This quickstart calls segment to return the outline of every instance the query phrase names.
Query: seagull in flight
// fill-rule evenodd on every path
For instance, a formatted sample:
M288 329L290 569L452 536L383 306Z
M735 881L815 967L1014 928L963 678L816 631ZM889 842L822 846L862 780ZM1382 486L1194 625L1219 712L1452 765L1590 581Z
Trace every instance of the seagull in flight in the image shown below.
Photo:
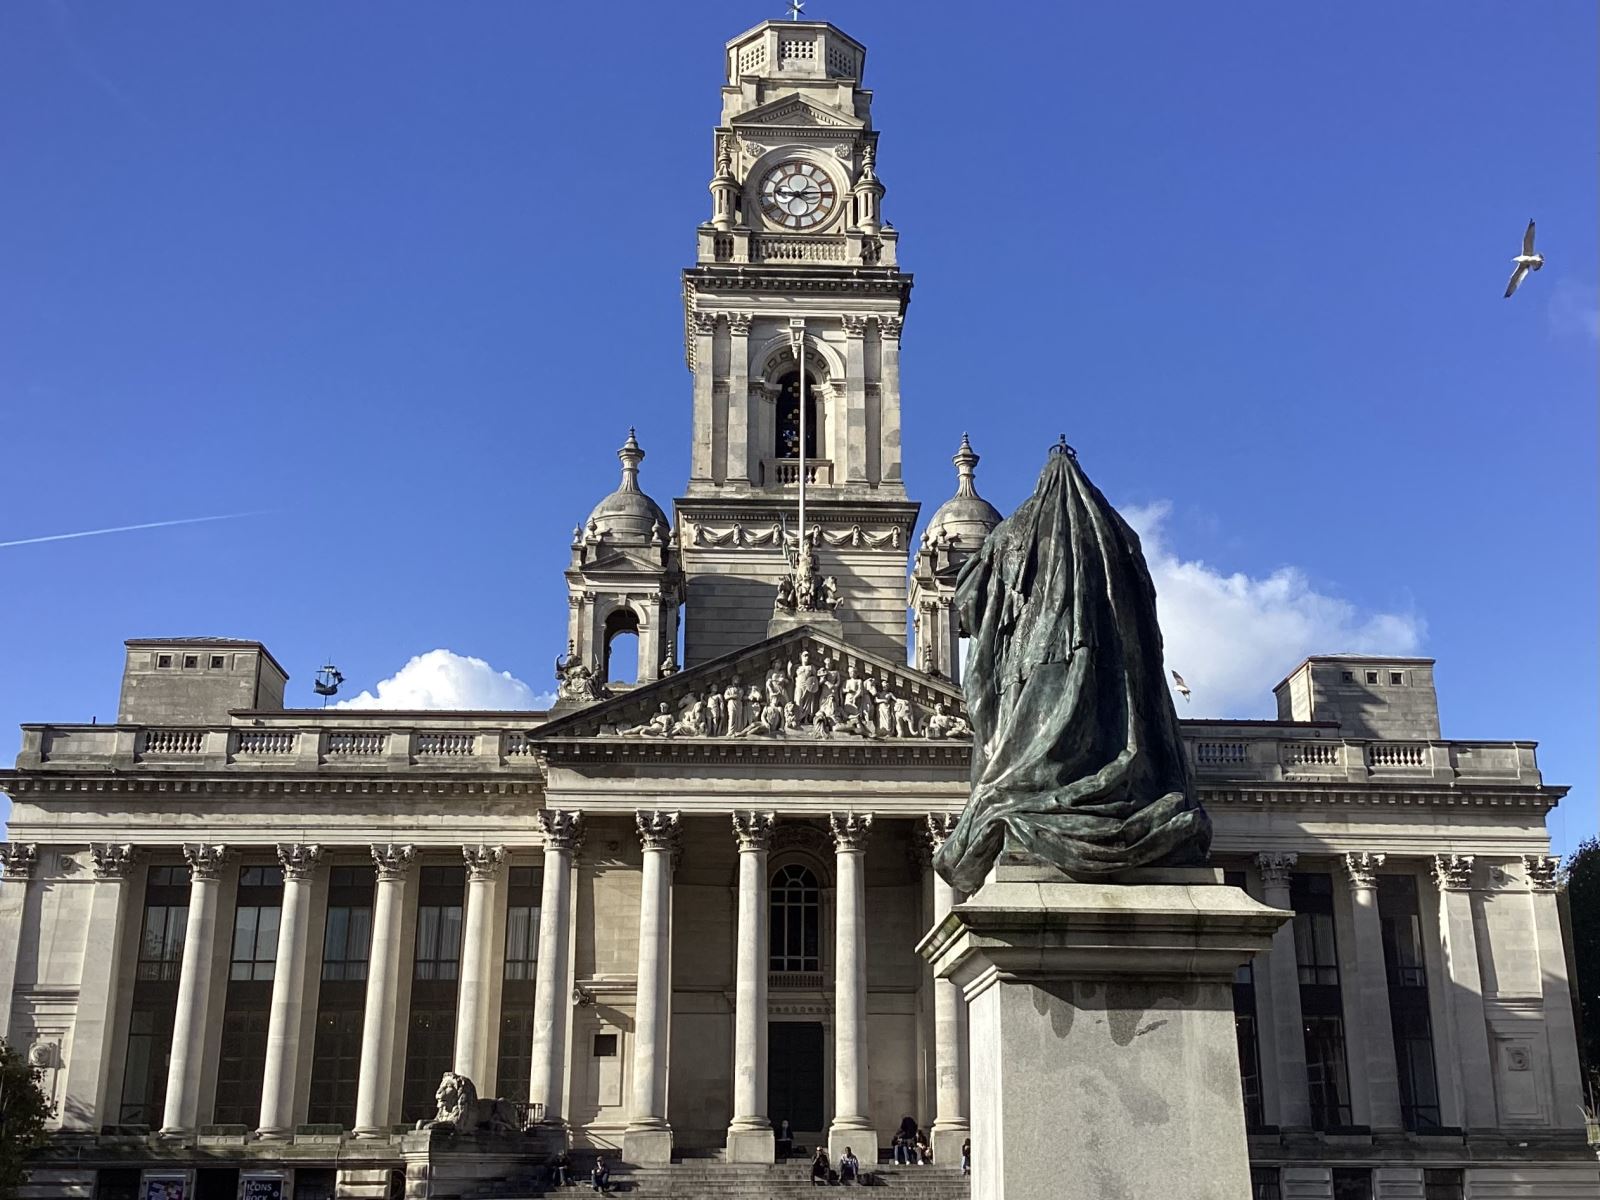
M1544 263L1543 255L1534 251L1535 221L1530 219L1522 241L1522 253L1514 258L1515 267L1503 297L1509 298L1516 292L1529 271L1539 271Z
M1191 697L1191 690L1186 683L1181 675L1175 670L1170 670L1174 683L1175 689L1182 695L1186 702L1189 702Z

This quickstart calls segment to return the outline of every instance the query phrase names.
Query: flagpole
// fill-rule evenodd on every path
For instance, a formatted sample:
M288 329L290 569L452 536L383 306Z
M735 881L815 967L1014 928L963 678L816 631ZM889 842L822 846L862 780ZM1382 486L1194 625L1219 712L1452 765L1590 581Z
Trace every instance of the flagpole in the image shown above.
M798 513L797 519L799 543L797 553L804 550L806 536L805 511L807 470L807 376L804 364L804 353L805 323L804 318L792 318L790 322L791 347L799 366L799 436Z

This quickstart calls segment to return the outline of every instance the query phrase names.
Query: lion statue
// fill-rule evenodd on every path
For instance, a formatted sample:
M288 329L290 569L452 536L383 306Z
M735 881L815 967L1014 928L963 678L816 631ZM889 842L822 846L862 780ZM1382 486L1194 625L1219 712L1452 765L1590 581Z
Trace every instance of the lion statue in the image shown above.
M418 1122L417 1129L450 1128L467 1132L487 1131L491 1132L516 1131L515 1109L511 1102L503 1099L480 1100L475 1086L468 1077L452 1071L444 1073L436 1091L436 1114L432 1120Z

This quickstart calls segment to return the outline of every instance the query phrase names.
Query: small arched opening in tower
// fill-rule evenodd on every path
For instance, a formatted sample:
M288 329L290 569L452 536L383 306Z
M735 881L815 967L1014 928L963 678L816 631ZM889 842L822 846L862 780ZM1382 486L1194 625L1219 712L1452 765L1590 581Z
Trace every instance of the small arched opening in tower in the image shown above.
M800 373L795 369L778 380L779 392L776 407L776 434L774 458L800 459ZM817 458L817 380L809 371L806 377L806 400L805 459Z
M639 644L639 618L631 608L621 606L606 617L604 631L603 675L606 682L629 684L637 682L640 673Z

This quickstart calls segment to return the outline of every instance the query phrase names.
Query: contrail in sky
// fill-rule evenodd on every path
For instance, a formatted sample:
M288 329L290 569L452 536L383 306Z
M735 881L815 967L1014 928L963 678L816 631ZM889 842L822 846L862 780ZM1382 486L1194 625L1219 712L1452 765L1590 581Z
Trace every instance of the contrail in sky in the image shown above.
M0 542L0 548L14 547L23 545L74 539L107 534L240 518L262 514L251 512L179 519L51 535Z

